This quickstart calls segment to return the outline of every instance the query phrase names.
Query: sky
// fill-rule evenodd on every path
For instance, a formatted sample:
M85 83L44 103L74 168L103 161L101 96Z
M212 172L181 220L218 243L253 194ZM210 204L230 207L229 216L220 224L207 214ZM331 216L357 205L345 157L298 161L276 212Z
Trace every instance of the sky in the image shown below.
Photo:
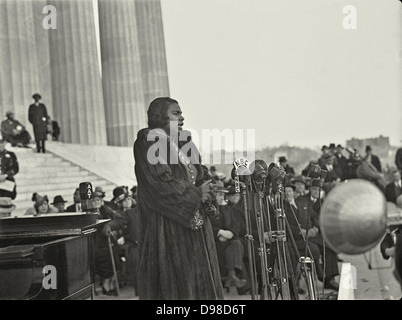
M391 145L400 146L402 142L401 45L402 14L401 3L396 0L303 0L161 0L170 92L171 96L179 101L185 120L185 128L201 134L203 129L244 130L244 142L247 129L255 130L255 148L285 145L317 148L329 143L344 144L350 138L372 138L381 135L389 137Z

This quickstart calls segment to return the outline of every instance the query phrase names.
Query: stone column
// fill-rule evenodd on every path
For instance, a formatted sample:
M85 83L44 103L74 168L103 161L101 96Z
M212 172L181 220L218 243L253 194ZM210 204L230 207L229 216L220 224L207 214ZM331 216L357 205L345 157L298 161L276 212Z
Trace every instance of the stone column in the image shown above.
M43 15L42 10L46 2L38 0L30 1L0 0L0 118L3 119L7 110L14 111L16 119L26 126L28 131L32 134L32 128L28 120L28 106L33 102L32 95L37 92L41 94L45 104L49 105L50 113L52 112L51 107L52 103L49 86L50 82L50 74L48 64L48 49L47 32L43 29L42 24Z
M169 96L169 88L167 66L164 37L162 15L160 0L135 0L136 8L138 31L142 70L144 87L145 101L146 107L155 98L161 96Z
M144 106L144 95L141 71L141 62L139 53L136 20L136 10L134 1L130 0L98 0L100 42L102 67L102 78L105 109L108 145L117 146L133 146L138 130L146 127L146 122L147 118Z
M63 142L93 145L107 145L106 128L102 87L97 48L95 29L93 5L92 0L52 0L47 3L54 6L57 10L57 29L50 30L49 37L50 59L54 110L55 118L59 120L61 128Z

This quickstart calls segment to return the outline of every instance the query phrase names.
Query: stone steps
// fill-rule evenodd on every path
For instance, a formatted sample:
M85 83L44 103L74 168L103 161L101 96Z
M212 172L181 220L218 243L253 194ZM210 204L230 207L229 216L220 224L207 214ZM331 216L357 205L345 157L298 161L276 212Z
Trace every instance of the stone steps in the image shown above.
M7 149L15 153L19 163L19 172L15 177L17 185L17 197L12 201L17 207L12 216L18 216L23 215L27 209L33 207L32 194L36 192L41 195L47 195L51 204L55 195L60 195L67 201L66 206L73 204L73 194L75 190L81 182L90 182L94 188L100 185L106 193L105 200L110 200L113 196L112 191L116 186L111 182L60 157L48 152L44 154L33 152L33 149L15 148L7 146Z

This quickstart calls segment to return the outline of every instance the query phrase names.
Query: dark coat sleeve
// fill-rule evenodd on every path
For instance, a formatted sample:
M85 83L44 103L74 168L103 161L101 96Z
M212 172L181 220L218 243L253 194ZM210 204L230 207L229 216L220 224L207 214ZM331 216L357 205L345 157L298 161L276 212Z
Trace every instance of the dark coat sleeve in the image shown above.
M17 159L15 153L11 152L7 152L3 157L1 163L1 167L2 174L6 174L8 178L11 178L19 172L19 164Z
M380 246L380 251L384 259L387 260L391 257L385 253L385 251L387 248L391 248L395 246L395 244L391 234L387 232L383 240L381 241Z
M398 169L402 170L402 148L400 148L399 150L398 148L395 158L395 163Z
M153 211L175 221L185 227L189 227L191 222L201 203L202 197L201 187L196 187L184 178L185 168L181 163L177 164L151 164L147 158L147 153L152 143L142 139L137 139L134 145L135 171L138 182L142 181L138 185L138 192L142 194L140 201Z

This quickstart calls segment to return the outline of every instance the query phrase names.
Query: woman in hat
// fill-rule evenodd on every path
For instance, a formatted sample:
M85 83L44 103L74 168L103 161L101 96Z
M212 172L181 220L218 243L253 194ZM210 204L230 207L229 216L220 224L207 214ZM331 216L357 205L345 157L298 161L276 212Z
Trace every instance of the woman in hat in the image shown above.
M191 139L190 133L182 129L184 120L181 109L177 101L168 97L161 97L152 101L148 109L148 127L139 131L134 146L135 170L138 189L138 246L139 253L138 280L138 293L140 299L208 300L224 299L213 233L208 215L200 209L202 201L206 201L212 196L213 188L210 181L203 181L203 170L200 164L199 152Z
M117 270L121 270L121 263L119 255L119 250L117 240L113 231L120 228L122 226L114 221L116 216L115 212L110 208L104 205L104 201L105 193L95 189L93 193L94 208L97 209L99 215L99 219L110 219L111 221L106 224L103 229L98 229L95 238L95 274L99 276L103 294L108 295L117 295L117 283L114 272L113 263L115 264ZM113 262L110 248L109 239L112 246L113 257Z
M33 125L34 136L38 153L45 153L45 140L47 140L47 126L49 118L46 106L42 102L40 104L41 96L37 93L32 96L35 102L29 106L28 113L28 121Z
M114 224L117 226L114 228L119 230L119 243L124 244L125 248L123 256L126 258L126 267L123 276L125 282L134 287L134 292L137 293L137 279L138 257L138 230L137 232L138 224L138 212L136 207L132 207L133 202L135 201L127 190L122 187L120 187L116 193L118 196L115 201L117 205L117 209L115 212L115 217L111 223L112 229Z

